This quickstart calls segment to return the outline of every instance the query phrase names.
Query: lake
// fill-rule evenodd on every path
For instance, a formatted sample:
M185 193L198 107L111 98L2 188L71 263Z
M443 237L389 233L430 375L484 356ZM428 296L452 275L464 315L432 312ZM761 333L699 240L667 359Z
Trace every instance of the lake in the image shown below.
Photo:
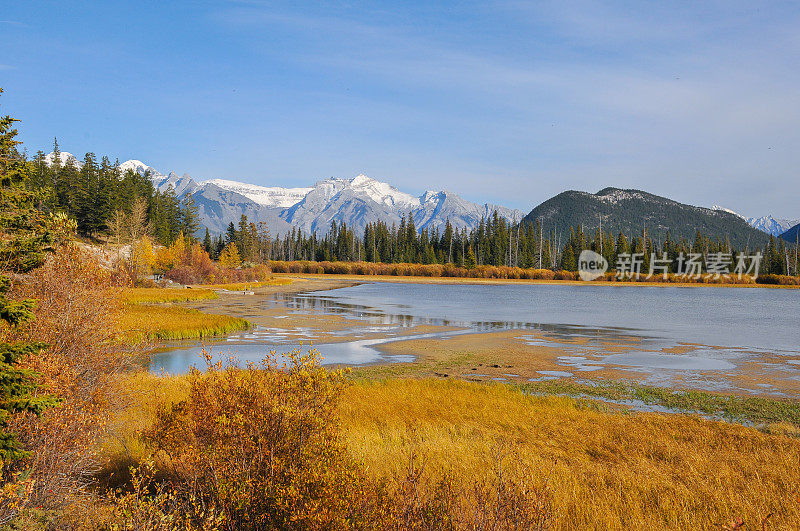
M757 353L786 359L785 370L800 372L800 330L797 323L800 291L779 289L699 287L615 286L584 284L426 284L383 282L370 282L332 290L255 296L252 303L257 309L283 308L288 316L301 314L342 316L361 325L345 342L314 344L325 357L324 363L352 365L413 361L413 356L386 355L380 346L401 340L437 337L442 339L461 334L507 330L530 330L536 334L520 337L532 345L562 345L579 339L588 346L565 351L560 361L569 372L589 372L606 365L627 366L656 373L674 371L727 371ZM271 348L283 353L298 343L281 337L280 330L255 328L208 344L216 354L231 352L242 361L259 361ZM200 341L191 341L155 356L150 369L182 374L199 361ZM598 360L586 360L586 349L600 348L610 342L624 346ZM401 331L423 325L448 328L423 334L403 335ZM380 325L381 337L371 337L367 325Z

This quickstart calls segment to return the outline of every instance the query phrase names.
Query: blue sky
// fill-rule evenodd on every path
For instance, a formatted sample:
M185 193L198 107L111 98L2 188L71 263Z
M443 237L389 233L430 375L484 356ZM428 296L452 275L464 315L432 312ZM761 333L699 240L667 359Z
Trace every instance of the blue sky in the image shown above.
M701 206L720 204L748 215L800 216L800 4L773 2L386 2L233 2L0 2L0 111L22 119L20 130L27 149L49 151L56 135L63 149L80 155L89 150L121 159L138 158L163 171L187 172L198 179L227 178L265 185L302 186L330 176L351 177L362 172L416 194L428 189L449 189L477 202L489 201L526 210L566 188L595 192L607 186L634 187Z

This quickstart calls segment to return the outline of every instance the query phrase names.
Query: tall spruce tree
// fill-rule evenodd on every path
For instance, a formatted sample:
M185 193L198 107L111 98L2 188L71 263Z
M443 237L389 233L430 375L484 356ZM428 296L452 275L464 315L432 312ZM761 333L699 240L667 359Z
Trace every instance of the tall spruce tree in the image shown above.
M12 283L11 275L25 273L41 265L52 242L52 237L46 229L44 217L33 206L34 194L24 188L27 177L27 166L17 150L17 130L12 127L17 120L8 116L0 117L0 270L0 319L13 328L32 319L36 301L31 299L15 300L8 298ZM35 374L18 366L19 361L23 356L37 354L45 345L38 343L6 342L0 344L0 462L4 463L25 456L15 434L6 431L11 415L16 412L25 411L37 413L55 404L56 400L50 396L35 396Z
M188 239L194 240L196 232L199 230L200 226L198 208L190 192L184 195L181 201L181 230Z
M205 234L203 242L203 249L210 255L212 255L214 250L212 244L212 242L208 228L206 226L205 233Z

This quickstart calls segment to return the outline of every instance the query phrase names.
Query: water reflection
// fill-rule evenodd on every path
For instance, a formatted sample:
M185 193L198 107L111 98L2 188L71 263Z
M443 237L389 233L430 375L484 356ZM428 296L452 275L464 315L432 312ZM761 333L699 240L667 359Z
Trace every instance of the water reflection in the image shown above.
M556 347L566 353L557 359L567 374L589 372L611 367L661 374L679 372L727 371L736 368L739 362L755 353L779 355L788 360L781 368L800 373L799 353L800 337L793 316L797 311L797 292L784 290L693 288L603 287L588 285L430 285L373 282L334 290L302 293L278 293L261 301L261 309L283 308L289 313L335 315L356 321L358 326L331 334L354 338L350 341L315 345L325 357L324 363L360 365L388 361L412 361L411 356L389 357L381 352L379 346L403 339L448 338L456 334L510 330L531 331L520 338L530 346ZM228 336L223 342L210 345L217 356L230 351L243 361L258 361L270 350L284 352L297 344L297 338L313 338L318 332L312 328L260 328ZM198 360L200 345L196 343L157 355L151 368L180 374ZM420 326L449 327L457 330L402 336L405 329ZM546 378L556 375L541 373Z
M203 347L212 354L212 362L223 361L233 358L240 366L250 362L256 363L262 360L271 352L275 352L279 363L288 362L288 357L281 355L297 347L302 351L307 351L312 348L317 349L322 354L321 363L325 365L364 365L382 362L405 363L413 361L415 356L405 355L385 355L374 348L378 345L400 340L437 338L469 332L467 329L454 331L409 335L398 338L384 338L366 339L344 342L313 345L309 342L293 345L290 341L276 342L256 341L231 343L227 342L210 343L206 345L198 344L183 348L178 348L155 354L152 359L150 369L155 372L163 371L170 374L186 374L192 366L199 366Z

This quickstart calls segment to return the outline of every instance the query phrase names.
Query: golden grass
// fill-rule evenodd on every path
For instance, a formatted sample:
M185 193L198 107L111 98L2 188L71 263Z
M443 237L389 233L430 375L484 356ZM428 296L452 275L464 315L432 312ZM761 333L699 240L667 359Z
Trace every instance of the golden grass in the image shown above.
M123 303L121 307L120 325L126 338L131 341L148 340L169 340L192 339L221 335L249 328L250 324L246 320L225 315L210 314L191 309L172 305L175 303L217 299L219 295L212 289L205 288L187 289L152 288L128 288L120 291L119 298Z
M252 289L270 286L288 285L292 283L292 279L282 278L271 278L268 280L257 282L246 282L222 284L203 285L202 288L213 289L223 289L233 291L242 291L246 289Z
M122 302L128 304L155 303L168 303L183 302L214 299L218 298L218 294L210 289L180 289L158 288L127 288L120 291L119 297Z
M375 479L403 473L411 447L423 457L427 476L434 479L445 473L466 481L491 477L498 446L516 450L505 462L507 469L526 470L530 478L548 483L560 529L713 529L742 517L749 528L760 528L761 519L774 512L766 529L791 529L800 526L800 440L783 435L789 430L774 429L770 435L751 428L681 415L629 414L602 411L595 403L555 396L537 397L524 394L507 385L431 379L392 379L384 380L357 380L345 393L340 406L343 435L352 454ZM130 376L124 385L142 399L114 421L120 440L107 447L110 462L142 458L148 451L135 434L150 427L158 408L187 396L184 377L159 377L144 373Z
M376 478L394 473L407 464L411 440L426 459L429 474L448 472L464 479L485 476L493 465L492 453L498 444L517 448L516 466L528 468L532 477L547 481L552 493L560 529L694 529L718 527L741 516L750 528L758 528L763 517L775 512L770 522L779 528L796 528L800 523L800 441L780 435L768 435L751 428L678 415L610 413L584 407L588 403L562 397L530 397L501 384L477 384L459 381L394 379L382 381L360 381L346 392L341 408L344 433L353 454Z
M123 306L120 321L121 328L129 340L175 340L200 338L221 335L250 328L250 323L243 319L230 316L204 313L197 310L178 306L133 304L127 304Z
M119 382L120 393L125 394L129 399L128 407L114 414L110 420L111 439L102 442L102 453L107 469L117 472L126 468L129 464L139 462L149 454L151 450L139 435L151 427L159 410L166 405L182 400L188 393L188 382L184 376L156 375L143 371L124 375Z

